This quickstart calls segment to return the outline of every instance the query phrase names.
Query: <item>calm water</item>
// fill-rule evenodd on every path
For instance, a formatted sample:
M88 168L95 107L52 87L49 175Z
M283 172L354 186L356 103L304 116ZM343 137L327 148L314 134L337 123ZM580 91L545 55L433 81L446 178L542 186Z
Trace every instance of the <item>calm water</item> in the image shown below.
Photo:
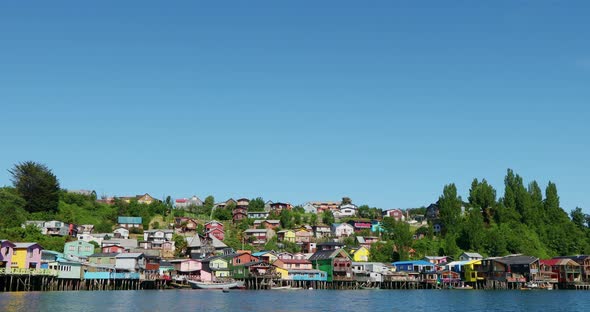
M165 311L169 312L184 311L353 311L357 312L366 311L504 311L590 311L590 291L479 291L459 290L451 291L429 290L392 290L325 291L319 290L231 291L227 293L210 290L166 290L161 291L45 292L0 293L0 311L153 311Z

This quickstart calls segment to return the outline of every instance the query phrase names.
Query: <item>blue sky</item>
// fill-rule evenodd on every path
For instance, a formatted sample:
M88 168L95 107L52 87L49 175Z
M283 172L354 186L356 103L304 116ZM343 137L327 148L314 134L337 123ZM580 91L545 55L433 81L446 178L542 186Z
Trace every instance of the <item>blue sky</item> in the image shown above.
M233 197L257 197L296 204L314 200L336 200L348 195L355 203L387 208L418 207L436 201L446 183L455 182L465 199L473 177L488 179L502 195L506 168L512 168L528 182L535 179L544 187L549 180L557 183L563 208L568 211L579 206L590 212L588 177L590 173L589 141L590 53L588 2L514 1L473 2L469 1L371 1L202 1L166 2L136 1L6 1L0 3L0 185L10 185L9 168L19 161L32 160L48 164L66 189L95 189L99 194L122 195L149 193L158 198L214 195L218 201Z

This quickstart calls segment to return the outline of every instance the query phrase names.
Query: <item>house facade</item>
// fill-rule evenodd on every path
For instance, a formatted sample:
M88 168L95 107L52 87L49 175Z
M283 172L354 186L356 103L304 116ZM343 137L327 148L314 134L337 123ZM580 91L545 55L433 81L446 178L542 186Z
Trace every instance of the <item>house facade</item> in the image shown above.
M388 210L385 210L383 213L383 217L389 217L394 219L397 221L405 221L406 218L405 217L404 212L400 209L392 209Z
M220 240L224 240L224 227L223 223L220 222L215 220L211 220L213 221L207 222L204 226L206 235L210 234L214 236L218 239Z
M332 225L332 235L338 238L341 238L350 236L354 234L354 228L350 224L344 223L336 223Z
M64 255L67 257L87 257L94 254L94 250L95 246L88 242L77 240L78 241L73 241L65 243L64 248Z
M42 252L43 248L37 243L14 243L13 254L11 261L11 268L32 269L37 269L41 268L41 262Z
M247 212L247 217L251 219L267 219L270 214L269 212L265 211L254 211L250 212Z
M290 242L294 243L296 240L296 236L294 231L292 230L283 230L277 232L277 239L282 242Z
M358 208L356 205L352 204L346 204L339 206L338 210L335 211L334 214L335 217L338 218L353 217L357 215Z
M14 249L16 246L15 244L7 240L1 240L0 243L0 268L10 268L12 265L12 257L14 253Z
M341 248L340 249L316 251L309 259L312 263L314 269L326 272L327 277L327 281L348 281L353 279L352 268L352 262L345 250Z
M118 219L118 226L121 227L128 229L137 228L143 228L142 219L141 217L133 217L119 216Z

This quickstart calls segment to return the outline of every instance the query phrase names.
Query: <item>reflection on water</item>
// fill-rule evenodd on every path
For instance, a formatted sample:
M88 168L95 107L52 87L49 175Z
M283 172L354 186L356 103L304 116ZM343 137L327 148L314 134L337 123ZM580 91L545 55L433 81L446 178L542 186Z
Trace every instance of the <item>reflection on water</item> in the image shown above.
M590 311L589 293L585 291L475 291L407 290L378 290L332 291L328 290L254 291L233 290L228 293L216 290L178 290L152 291L45 292L0 293L0 310L7 311L162 311L170 312L183 311L350 311L358 312L369 311L469 311Z

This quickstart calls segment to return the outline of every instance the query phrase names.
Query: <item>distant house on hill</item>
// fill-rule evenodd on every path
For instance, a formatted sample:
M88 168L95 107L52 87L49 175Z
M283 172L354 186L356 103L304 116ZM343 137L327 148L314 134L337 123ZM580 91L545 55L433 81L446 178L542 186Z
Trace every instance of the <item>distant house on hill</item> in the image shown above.
M128 229L135 228L143 228L142 222L142 218L140 217L135 217L119 216L118 219L118 226L121 227Z
M203 201L195 195L194 195L190 198L184 198L176 199L175 202L175 208L178 209L185 209L192 206L196 207L203 206Z

